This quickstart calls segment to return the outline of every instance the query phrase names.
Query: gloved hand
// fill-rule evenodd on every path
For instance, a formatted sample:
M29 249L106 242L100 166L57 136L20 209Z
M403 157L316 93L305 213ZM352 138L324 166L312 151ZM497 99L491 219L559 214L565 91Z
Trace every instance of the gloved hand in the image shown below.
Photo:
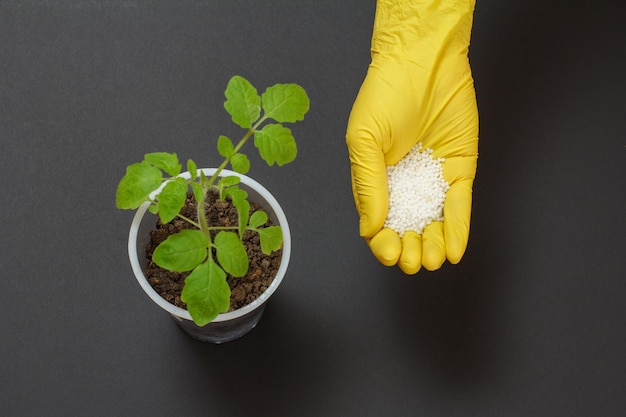
M414 274L423 266L429 270L437 270L447 258L452 263L458 263L464 254L469 236L472 190L478 153L478 115L473 81L468 58L468 53L475 0L377 0L372 43L372 61L351 112L346 137L350 159L354 198L360 218L360 233L366 240L376 258L383 264L389 266L397 264L406 274ZM386 166L396 164L418 142L433 150L432 158L445 158L443 165L444 178L451 185L444 202L444 220L433 222L425 228L422 235L408 231L401 240L397 233L383 226L388 210L388 196Z

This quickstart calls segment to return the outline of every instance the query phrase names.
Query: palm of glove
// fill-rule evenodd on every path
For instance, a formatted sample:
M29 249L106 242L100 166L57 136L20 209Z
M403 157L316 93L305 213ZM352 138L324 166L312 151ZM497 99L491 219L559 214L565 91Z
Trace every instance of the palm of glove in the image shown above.
M396 51L374 51L373 60L353 107L348 125L347 140L351 163L354 198L360 218L360 233L367 241L376 258L385 265L397 264L405 273L414 274L423 266L429 270L438 269L446 259L453 263L459 262L466 249L469 233L473 181L475 176L478 144L478 117L474 88L467 53L469 34L468 29L457 36L444 36L439 44L427 37L414 54L408 56ZM445 157L443 168L445 180L451 185L444 203L444 222L432 222L421 235L408 231L401 240L396 232L383 227L388 208L386 165L394 165L418 142L433 150L433 158Z

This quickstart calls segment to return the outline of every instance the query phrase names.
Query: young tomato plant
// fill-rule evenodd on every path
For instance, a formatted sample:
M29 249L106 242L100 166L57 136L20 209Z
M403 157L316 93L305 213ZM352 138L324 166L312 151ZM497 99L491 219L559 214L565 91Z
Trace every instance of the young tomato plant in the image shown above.
M175 153L159 152L146 154L141 162L129 165L117 188L116 204L119 209L136 209L148 201L150 211L158 215L162 223L168 223L178 216L195 227L171 235L156 248L152 260L162 268L177 272L189 272L181 296L195 324L202 326L212 321L218 314L228 311L230 304L230 289L226 280L226 273L242 278L248 272L249 260L241 238L246 230L250 230L259 234L262 251L268 254L282 247L282 232L279 226L265 226L269 216L260 209L249 215L250 205L246 191L238 187L239 176L219 176L229 164L236 173L245 174L250 170L250 160L241 150L251 137L262 159L271 167L275 163L281 166L290 162L296 157L297 149L291 130L282 124L302 121L309 108L309 99L304 89L296 84L277 84L267 88L261 96L252 84L241 76L234 76L229 82L225 91L226 100L224 106L235 124L246 130L237 144L222 134L217 141L217 152L225 159L212 176L206 177L193 160L188 160L186 166L190 178L181 176L182 165ZM204 207L211 189L219 192L220 199L230 199L237 210L238 224L229 228L212 226L208 221ZM190 219L179 214L191 189L197 202L197 219Z

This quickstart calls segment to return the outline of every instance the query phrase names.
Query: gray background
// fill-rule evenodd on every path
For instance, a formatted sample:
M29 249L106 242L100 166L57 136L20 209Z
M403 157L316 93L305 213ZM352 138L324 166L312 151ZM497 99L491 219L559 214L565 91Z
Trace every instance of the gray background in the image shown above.
M477 1L470 54L480 110L480 153L469 248L461 264L410 277L376 262L359 236L352 198L344 136L349 111L367 69L375 0L191 1L16 1L0 1L0 177L2 181L0 264L2 269L0 343L0 415L12 416L619 416L626 407L625 303L626 57L623 1ZM225 83L234 74L242 74L261 89L276 82L296 82L308 89L312 105L306 120L294 129L300 152L295 163L281 168L266 168L254 158L251 174L277 196L291 222L294 244L289 272L258 327L242 339L219 347L191 340L142 293L130 270L125 243L132 213L115 210L114 192L126 166L151 151L169 151L207 165L216 162L214 140L219 134L238 135L222 107Z

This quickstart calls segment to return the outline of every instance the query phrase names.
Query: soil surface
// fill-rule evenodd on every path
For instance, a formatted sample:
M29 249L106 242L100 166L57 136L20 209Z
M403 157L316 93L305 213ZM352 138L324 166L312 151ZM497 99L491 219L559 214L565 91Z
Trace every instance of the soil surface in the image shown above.
M249 257L249 268L246 276L238 278L227 274L227 281L231 289L231 302L230 311L238 309L250 303L259 297L269 286L273 280L278 270L282 254L281 250L276 251L269 255L265 255L261 250L259 237L257 233L246 231L244 235L243 242ZM181 219L177 218L170 223L162 224L159 220L150 234L151 239L146 248L147 267L145 272L148 282L165 300L179 307L186 309L186 305L180 298L185 279L191 272L180 273L169 271L161 268L152 262L152 254L155 248L170 235L185 229L194 229L196 227ZM209 224L213 226L235 226L238 222L237 210L229 200L220 201L217 192L209 194L205 207ZM189 193L186 203L180 213L186 217L195 220L197 216L197 204L193 195ZM250 214L259 209L258 205L251 202ZM267 221L266 226L272 225L271 220Z

